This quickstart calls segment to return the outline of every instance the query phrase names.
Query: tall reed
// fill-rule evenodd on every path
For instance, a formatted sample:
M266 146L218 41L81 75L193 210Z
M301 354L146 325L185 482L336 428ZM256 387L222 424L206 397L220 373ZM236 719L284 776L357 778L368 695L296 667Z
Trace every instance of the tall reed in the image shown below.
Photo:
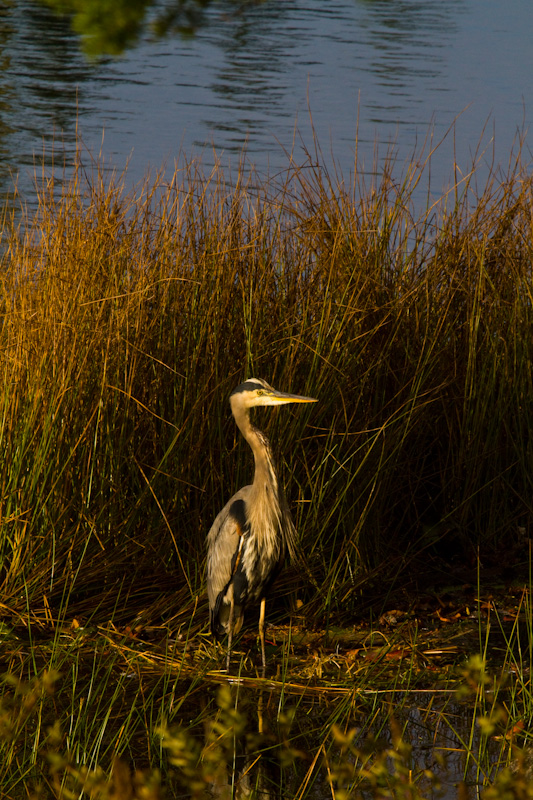
M300 593L309 621L353 614L366 579L403 572L423 552L434 558L507 552L529 534L531 517L532 181L519 156L503 178L492 175L481 191L464 184L418 213L412 191L423 175L412 168L395 180L391 164L369 185L359 172L349 186L318 163L288 172L285 181L259 181L243 167L232 177L217 166L208 175L194 161L178 168L169 179L160 174L128 193L123 178L80 156L72 177L62 184L50 177L37 187L37 204L20 216L4 214L0 296L3 391L0 395L0 554L3 603L13 612L46 617L49 608L128 619L169 596L166 612L187 618L202 592L205 532L226 498L251 475L250 457L231 420L226 396L245 376L262 376L280 388L319 397L320 403L299 413L259 417L272 437L300 534L302 562L287 572L281 591L305 574Z

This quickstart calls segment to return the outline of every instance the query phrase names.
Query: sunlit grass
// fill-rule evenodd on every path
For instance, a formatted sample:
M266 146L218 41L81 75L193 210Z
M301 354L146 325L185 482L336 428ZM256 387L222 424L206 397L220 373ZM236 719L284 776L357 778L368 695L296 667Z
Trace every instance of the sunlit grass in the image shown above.
M479 194L462 185L454 198L415 216L410 196L416 181L412 173L399 185L387 173L368 187L358 176L350 188L328 175L321 165L288 173L285 183L254 184L242 174L230 185L220 168L206 176L195 163L126 194L121 178L80 164L71 181L58 186L51 179L40 188L38 209L16 222L7 215L2 233L3 391L0 400L0 500L3 597L11 608L91 605L96 594L102 614L123 608L135 613L173 588L176 609L195 605L202 586L205 531L232 489L249 481L250 460L229 415L226 396L242 378L256 373L281 387L318 397L319 403L303 413L259 418L272 435L300 532L302 564L291 575L307 576L299 591L312 619L323 622L358 609L364 572L388 564L393 578L423 551L455 554L473 563L479 546L483 556L528 536L532 494L530 462L531 328L531 181L520 165L498 182L493 177Z

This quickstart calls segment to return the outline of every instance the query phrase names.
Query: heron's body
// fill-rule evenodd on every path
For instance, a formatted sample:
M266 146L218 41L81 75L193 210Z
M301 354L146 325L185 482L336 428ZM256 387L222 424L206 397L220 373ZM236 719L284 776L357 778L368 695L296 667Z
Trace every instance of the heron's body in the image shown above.
M229 501L217 516L208 534L207 584L210 610L211 630L218 639L228 633L228 667L229 663L232 636L241 629L245 607L261 601L260 630L263 664L265 668L264 633L264 610L266 593L281 566L287 551L291 556L294 552L295 530L283 493L279 486L269 443L265 435L250 423L249 408L259 405L275 405L289 403L314 402L314 399L278 392L263 381L251 379L235 389L230 398L233 415L238 426L253 451L255 466L253 483L239 490Z

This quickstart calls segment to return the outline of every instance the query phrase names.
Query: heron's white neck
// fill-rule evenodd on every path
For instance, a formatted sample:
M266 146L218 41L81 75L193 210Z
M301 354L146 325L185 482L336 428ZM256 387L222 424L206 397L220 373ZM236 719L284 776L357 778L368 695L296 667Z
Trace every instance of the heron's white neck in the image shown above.
M250 446L254 456L255 470L253 482L253 487L259 492L271 490L277 501L278 497L278 482L271 449L269 441L266 435L252 425L248 409L243 410L239 409L234 415L236 423L244 437Z
M249 504L250 531L262 531L262 546L274 553L278 557L282 557L287 548L292 560L295 556L295 530L282 493L279 487L270 444L266 436L251 424L249 410L232 403L232 410L237 426L250 446L254 455L255 469L252 486L253 502Z

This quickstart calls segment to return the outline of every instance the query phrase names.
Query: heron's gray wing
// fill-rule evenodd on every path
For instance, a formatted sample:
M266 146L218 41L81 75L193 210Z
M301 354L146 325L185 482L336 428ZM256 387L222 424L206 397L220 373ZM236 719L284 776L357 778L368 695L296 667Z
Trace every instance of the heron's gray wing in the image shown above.
M221 594L226 592L231 582L239 561L238 557L243 544L243 537L246 531L246 503L249 493L250 487L244 487L232 497L217 516L208 534L207 541L207 586L210 610L213 610Z

